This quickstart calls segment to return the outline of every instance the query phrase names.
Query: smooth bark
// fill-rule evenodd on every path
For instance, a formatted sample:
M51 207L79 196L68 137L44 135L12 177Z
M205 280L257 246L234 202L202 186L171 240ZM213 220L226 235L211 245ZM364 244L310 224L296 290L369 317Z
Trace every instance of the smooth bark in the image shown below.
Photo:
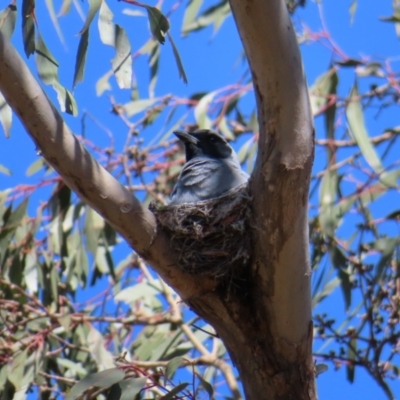
M307 203L310 176L313 157L313 128L305 79L295 35L283 0L229 0L252 71L257 104L260 130L259 152L254 173L251 179L251 190L253 197L253 258L244 285L230 294L218 287L217 282L184 274L176 267L176 260L169 248L169 239L158 230L153 214L149 211L91 157L71 133L22 60L7 40L0 34L0 89L46 159L78 195L111 223L136 251L147 260L196 312L214 327L223 341L240 373L247 399L315 399L314 370L311 350L312 336L310 289L310 272L308 248Z

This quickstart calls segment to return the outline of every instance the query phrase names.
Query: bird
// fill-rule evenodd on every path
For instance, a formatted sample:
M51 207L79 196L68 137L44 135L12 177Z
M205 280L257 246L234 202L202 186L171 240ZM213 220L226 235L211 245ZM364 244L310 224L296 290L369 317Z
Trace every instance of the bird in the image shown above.
M192 203L215 198L220 196L231 189L248 181L249 175L242 170L237 156L235 152L225 139L213 131L204 129L200 129L193 132L176 131L172 132L183 142L185 149L186 162L183 167L179 175L170 197L168 204L172 206L188 203Z

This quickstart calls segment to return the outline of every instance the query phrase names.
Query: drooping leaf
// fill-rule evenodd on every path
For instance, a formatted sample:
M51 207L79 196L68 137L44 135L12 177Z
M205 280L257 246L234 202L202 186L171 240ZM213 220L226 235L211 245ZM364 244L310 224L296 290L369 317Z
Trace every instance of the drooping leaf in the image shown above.
M88 29L95 16L99 10L102 3L102 0L89 0L89 11L85 22L83 27L79 33L77 34L81 35Z
M10 133L12 122L12 110L11 108L6 101L6 100L1 92L0 93L0 119L6 138L10 138Z
M77 399L87 390L92 387L96 387L107 388L123 380L125 376L124 372L117 368L111 368L106 370L96 373L88 375L83 379L75 384L67 395L65 400L73 400Z
M110 90L111 90L111 86L109 82L110 77L113 75L113 71L111 70L104 75L100 78L98 80L96 83L96 94L97 96L101 96L105 91Z
M367 132L364 119L364 115L359 97L357 85L355 84L352 89L350 95L350 100L346 109L346 114L351 132L361 151L366 160L376 173L381 173L383 169L379 156L378 156Z
M128 303L126 304L131 304L137 300L144 297L149 296L154 296L160 294L160 290L155 287L147 282L142 282L134 286L125 288L115 295L115 301L122 301Z
M118 86L122 89L128 89L131 87L132 77L132 67L131 46L127 35L126 34L125 30L116 24L115 27L115 42L116 56L112 60L112 64L113 70L117 80Z
M355 365L351 362L356 360L357 352L357 339L356 337L351 339L349 345L348 350L347 357L350 362L347 364L346 368L346 372L348 381L352 383L354 382L355 374Z
M83 81L85 65L86 65L86 59L89 40L89 30L87 29L81 36L79 42L75 65L75 70L73 82L73 87L75 87L78 83Z
M15 386L16 390L19 390L21 383L22 380L24 376L24 371L26 362L28 355L28 349L25 349L17 354L14 358L8 370L8 380Z
M168 20L162 13L158 8L146 5L146 8L148 15L150 27L152 34L157 41L161 44L165 44L165 37L170 27Z
M334 207L337 196L338 180L336 171L327 170L324 175L320 187L320 207L319 220L321 227L322 231L326 236L330 237L334 237L335 231L339 224L340 217L337 213L337 209Z
M38 159L31 164L28 168L26 172L26 174L28 177L33 175L39 171L44 167L47 165L45 161L42 157L39 157Z
M91 355L96 362L99 369L104 369L109 371L112 375L111 381L112 380L117 377L124 377L124 373L118 369L119 373L113 371L114 361L111 352L106 349L106 343L102 334L92 326L90 326L89 334L87 336L87 344L90 351ZM104 381L104 386L100 384L96 384L96 386L104 387L108 387L112 384L117 382L122 379L119 379L111 383ZM96 375L94 379L101 378L101 376ZM107 375L105 371L101 371L105 374L106 377Z
M184 360L184 358L182 357L175 357L169 361L165 369L165 379L164 384L166 384L166 380L172 379L173 376L177 369L183 364Z
M99 10L98 28L101 40L104 44L115 47L115 25L113 21L114 16L112 12L108 6L105 0L101 2L100 12Z
M22 20L23 40L25 53L28 58L32 54L35 52L35 24L34 20L35 4L35 0L23 0L22 5Z
M352 294L351 291L352 287L349 269L349 263L341 249L336 245L332 243L331 245L330 254L332 263L337 271L341 283L341 287L343 294L343 298L344 296L346 310L348 310L351 305Z
M51 21L52 21L54 27L61 42L62 43L64 44L65 42L60 26L58 20L58 18L54 9L54 7L53 0L45 0L46 2L47 9L49 13Z
M318 304L332 293L341 282L339 278L335 277L324 285L321 289L313 293L312 300L312 308L315 308ZM320 276L323 277L323 275Z
M168 36L171 42L174 57L178 68L179 76L184 82L186 85L188 82L188 81L183 65L182 61L177 48L174 41L173 41L172 37L168 31Z
M121 395L120 400L130 400L135 399L138 393L145 387L147 379L146 377L142 377L138 378L132 378L121 381L118 385L120 386L121 390Z
M327 364L324 364L320 363L315 365L315 369L316 375L317 377L328 370L329 369Z
M201 129L210 129L212 124L207 114L210 105L216 95L216 92L210 92L201 98L194 110L194 113L196 121L198 125Z
M65 15L69 13L72 1L73 0L63 0L60 11L59 10L59 15L61 16Z
M153 105L158 101L159 101L159 98L155 98L151 99L145 99L141 100L131 101L127 103L123 106L128 117L131 117L141 112L142 112Z
M382 275L384 272L386 267L390 267L390 263L393 258L394 253L396 249L400 243L400 238L383 237L385 238L379 238L373 245L373 247L382 253L381 257L378 262L376 268L376 278L378 282L382 282Z
M315 115L330 102L330 95L336 94L338 79L336 68L330 68L329 70L317 78L313 85L310 88L310 96L311 104L313 115ZM335 105L335 103L328 109Z
M186 7L183 19L182 26L182 36L186 36L187 34L190 30L190 26L193 26L193 24L198 13L204 1L205 0L190 0L188 5Z
M152 40L148 43L153 45L143 50L143 55L149 48L149 60L150 72L149 95L150 98L154 98L156 82L157 82L159 66L160 56L160 44L156 40Z
M107 5L105 1L103 1L100 8L98 27L101 40L105 44L114 47L116 51L116 55L112 60L113 71L116 77L118 85L121 89L129 89L132 85L132 69L131 46L129 39L124 29L113 22L114 15ZM104 78L107 80L101 82L104 87L101 92L109 88L108 79L108 75Z
M12 36L15 29L16 20L17 16L17 8L15 4L10 4L4 9L0 11L0 30L6 39L11 39Z
M175 399L175 396L186 388L189 384L190 383L183 383L179 384L172 389L165 395L161 398L164 400L171 400Z
M77 106L74 98L70 92L59 82L58 71L58 64L43 40L42 36L39 33L36 43L35 59L39 75L42 81L47 85L52 85L56 92L61 109L61 110L73 115L77 115Z
M335 63L340 66L345 67L351 68L356 67L362 65L364 65L364 62L360 60L356 59L349 58L342 61L336 61Z
M355 16L356 11L357 9L358 1L356 0L352 0L352 1L349 8L350 18L350 24L353 24Z
M213 397L214 392L213 387L210 383L203 378L200 374L197 374L197 376L199 379L201 383L201 384L209 396L209 400L211 400Z
M198 16L190 21L188 20L182 28L182 33L184 36L193 31L199 30L204 28L210 25L214 25L214 35L222 25L225 20L230 14L231 12L228 0L221 0L218 4L213 5L208 8ZM192 7L195 8L195 5Z
M12 175L12 171L8 168L1 164L0 165L0 173L11 176Z

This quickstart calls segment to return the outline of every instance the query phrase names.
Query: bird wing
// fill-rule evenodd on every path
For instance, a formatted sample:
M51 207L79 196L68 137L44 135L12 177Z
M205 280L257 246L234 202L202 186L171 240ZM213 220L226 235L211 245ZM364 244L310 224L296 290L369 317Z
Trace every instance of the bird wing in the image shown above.
M196 158L191 160L185 164L178 179L184 186L193 186L199 184L206 179L207 179L221 167L221 163L208 158L207 159L201 158Z

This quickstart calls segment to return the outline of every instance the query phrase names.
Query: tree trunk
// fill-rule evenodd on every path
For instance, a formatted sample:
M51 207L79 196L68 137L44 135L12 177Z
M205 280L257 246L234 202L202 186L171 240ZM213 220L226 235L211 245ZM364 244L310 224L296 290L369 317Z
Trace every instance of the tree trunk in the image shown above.
M243 284L233 291L222 290L215 280L207 278L201 279L182 272L177 266L176 257L169 248L169 238L157 229L154 216L133 196L96 162L90 156L74 137L31 74L23 61L0 32L0 89L46 159L78 195L110 222L135 250L151 264L154 268L198 314L214 327L223 341L240 373L247 400L315 399L314 368L311 349L313 332L311 319L310 274L308 247L307 201L313 156L313 127L306 85L298 46L284 0L229 0L251 68L257 104L260 133L258 158L250 183L253 216L252 221L253 253L251 265Z

